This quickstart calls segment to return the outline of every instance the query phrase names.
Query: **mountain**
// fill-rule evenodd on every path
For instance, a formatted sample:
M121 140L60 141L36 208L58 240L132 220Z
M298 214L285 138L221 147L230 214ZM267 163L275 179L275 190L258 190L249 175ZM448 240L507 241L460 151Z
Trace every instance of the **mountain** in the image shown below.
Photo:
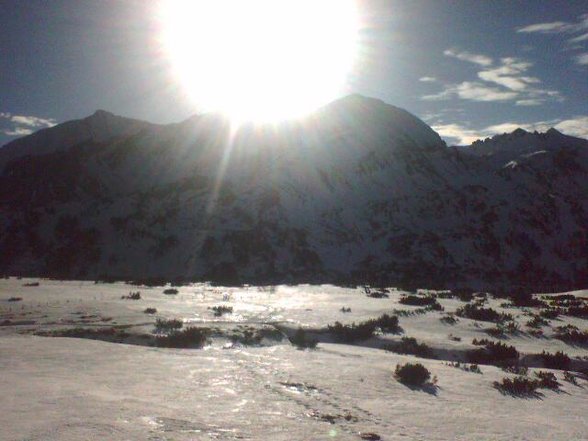
M566 136L552 129L544 134L517 131L457 149L447 147L436 132L410 113L375 99L354 95L332 102L306 118L274 125L244 125L236 128L222 115L204 113L177 124L157 126L107 114L104 133L98 124L88 131L88 119L66 123L15 141L0 150L0 272L69 278L178 279L203 279L226 283L314 282L392 284L425 287L472 286L477 288L555 290L588 285L588 141Z

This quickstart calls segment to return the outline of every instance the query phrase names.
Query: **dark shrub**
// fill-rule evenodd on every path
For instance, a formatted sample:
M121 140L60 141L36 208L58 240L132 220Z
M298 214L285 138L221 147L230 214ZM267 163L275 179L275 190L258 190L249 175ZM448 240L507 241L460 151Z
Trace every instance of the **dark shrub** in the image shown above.
M514 374L521 376L527 376L528 372L528 368L524 366L515 365L511 365L509 366L503 366L502 369L506 372Z
M336 339L341 342L350 342L367 339L373 336L378 327L383 333L398 333L402 331L398 324L398 316L392 316L385 314L376 319L372 319L358 324L344 325L339 322L328 326L328 330L333 333Z
M566 354L560 351L553 354L543 351L541 356L543 363L546 368L555 369L565 370L569 368L571 361L570 357Z
M157 318L155 325L155 332L159 333L164 332L168 332L174 330L180 329L184 326L182 320L176 319L163 319Z
M494 322L499 322L509 320L513 320L513 318L510 314L506 314L500 313L491 308L481 308L474 305L469 304L456 309L456 315L467 318L475 320Z
M483 373L477 364L472 364L468 365L467 363L453 362L447 362L449 363L444 363L449 366L457 368L467 372L471 372L479 374L483 374Z
M513 306L518 307L544 307L548 305L546 303L538 299L534 298L531 293L522 293L515 296L511 296L510 298Z
M351 308L349 307L342 307L340 310L340 312L345 313L349 313L351 312Z
M458 319L451 315L449 315L447 316L441 317L440 320L442 322L449 325L454 325L457 323Z
M145 314L154 314L158 311L154 308L148 307L150 308L146 308L144 311Z
M557 309L548 309L540 311L540 317L542 317L546 319L556 319L559 315L560 311L556 308Z
M306 333L302 328L298 328L298 329L294 335L290 340L293 345L300 349L310 348L311 349L315 348L319 342L315 339L309 338Z
M365 295L369 296L367 297L380 299L383 298L389 298L389 296L386 292L380 291L371 291Z
M408 363L402 366L399 363L396 367L395 372L395 378L402 383L407 385L414 386L423 386L431 377L430 373L422 364L418 363L414 364Z
M386 314L382 314L379 318L367 321L371 322L383 332L386 333L399 333L401 330L397 316L393 316Z
M126 296L122 296L121 299L134 300L139 300L141 299L141 295L139 291L135 292L131 292Z
M40 283L38 282L32 282L30 283L26 283L22 286L29 287L36 287L40 286Z
M202 348L206 343L210 330L206 328L189 327L181 331L173 331L165 336L158 336L156 339L157 346L171 348Z
M568 371L564 371L564 381L568 382L575 385L579 385L578 384L576 377L572 373Z
M537 383L539 388L555 390L559 389L560 384L557 380L556 376L553 373L545 371L539 371L534 374L538 378Z
M211 308L214 313L214 317L219 317L225 314L232 314L233 312L233 307L227 306L215 306Z
M549 325L548 321L542 317L538 315L534 315L532 319L527 322L526 325L530 327L535 329L540 328L540 327Z
M328 330L333 333L337 341L342 342L352 342L360 340L365 340L373 336L376 328L376 325L370 321L357 324L353 323L350 325L344 325L339 322L335 322L335 325L328 325Z
M404 296L400 298L399 303L407 305L420 306L432 305L437 303L436 299L432 297L424 297L413 295L407 295L409 296Z
M164 294L169 295L174 295L178 294L179 291L177 289L173 288L168 288L163 291Z
M576 327L572 325L568 325L564 326L556 327L554 338L561 340L569 344L584 345L588 345L588 331L581 331Z
M485 341L485 349L477 349L468 351L468 358L470 362L480 364L498 364L503 365L510 361L510 362L518 360L519 354L515 347L506 345L503 343L497 343L490 341ZM474 340L474 344L476 344L476 340Z
M402 354L407 354L414 355L426 358L427 357L431 357L433 354L431 348L424 343L418 343L416 339L411 337L403 337L400 344L393 346L389 346L385 349Z
M537 381L524 377L516 377L513 379L507 378L503 378L501 382L496 381L493 383L494 387L503 393L508 394L515 396L535 396L538 385Z
M489 328L484 331L485 332L489 335L496 338L502 338L506 337L506 336L502 328L500 327L495 327L493 328Z
M23 300L22 297L10 297L8 300L8 302L18 302Z

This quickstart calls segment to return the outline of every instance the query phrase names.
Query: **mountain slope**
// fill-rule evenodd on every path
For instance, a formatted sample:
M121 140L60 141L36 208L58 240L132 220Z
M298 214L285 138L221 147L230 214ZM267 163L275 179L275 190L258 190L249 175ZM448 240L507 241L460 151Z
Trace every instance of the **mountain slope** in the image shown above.
M125 278L201 278L229 282L320 281L418 284L424 286L474 285L480 287L581 287L587 285L588 142L556 133L528 134L524 149L508 147L508 136L459 150L446 147L439 135L412 114L377 100L354 95L333 102L304 119L273 126L243 126L235 129L222 115L200 115L174 125L156 127L147 125L138 130L135 121L120 125L123 135L99 137L6 161L0 181L0 272L71 277L115 276ZM23 149L32 149L27 142L32 136L19 140Z

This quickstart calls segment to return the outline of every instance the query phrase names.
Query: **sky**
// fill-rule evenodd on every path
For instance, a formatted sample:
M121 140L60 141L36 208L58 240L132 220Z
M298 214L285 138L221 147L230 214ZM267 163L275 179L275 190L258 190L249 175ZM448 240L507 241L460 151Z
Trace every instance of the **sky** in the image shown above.
M341 94L356 93L378 98L415 114L434 128L450 145L471 143L476 139L511 131L518 127L542 131L554 127L566 134L588 138L588 0L473 1L447 0L356 0L360 26L358 52ZM36 130L69 120L86 117L99 108L116 114L158 123L179 122L196 113L198 108L177 78L158 38L161 26L157 18L155 1L131 0L0 0L0 145Z

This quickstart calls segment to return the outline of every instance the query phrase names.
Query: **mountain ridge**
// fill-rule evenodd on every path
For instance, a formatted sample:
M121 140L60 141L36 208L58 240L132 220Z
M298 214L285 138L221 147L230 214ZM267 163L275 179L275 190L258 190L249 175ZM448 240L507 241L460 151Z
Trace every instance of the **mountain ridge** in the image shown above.
M0 168L0 250L0 272L72 278L115 277L125 279L153 277L211 280L227 283L327 282L336 283L391 283L439 287L469 285L479 287L547 286L586 287L588 204L585 188L588 166L588 141L552 133L542 137L552 141L572 139L571 145L536 145L533 154L472 155L447 146L429 126L408 112L373 99L354 96L330 104L304 119L272 126L246 125L236 130L220 115L199 115L169 126L150 125L112 138L96 138L37 156L17 156ZM507 138L496 138L492 145L504 143Z

